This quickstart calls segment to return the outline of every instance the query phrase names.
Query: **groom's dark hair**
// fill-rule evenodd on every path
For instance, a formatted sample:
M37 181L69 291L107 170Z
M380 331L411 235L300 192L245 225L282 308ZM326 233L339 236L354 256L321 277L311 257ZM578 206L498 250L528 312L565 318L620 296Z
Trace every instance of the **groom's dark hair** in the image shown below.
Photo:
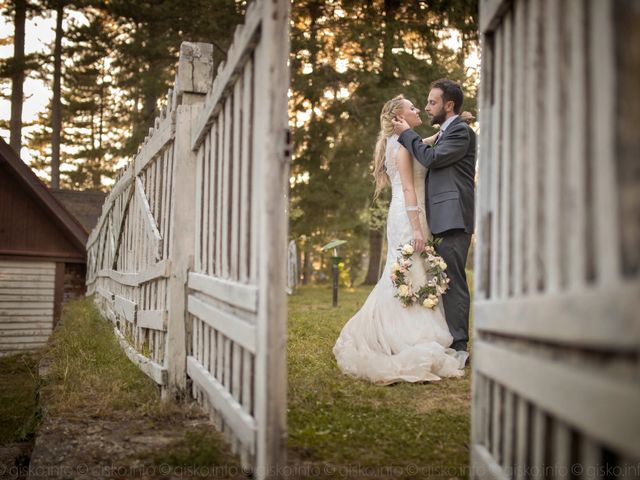
M431 85L431 89L436 88L443 90L443 102L454 101L454 113L458 115L461 111L464 95L461 86L457 83L447 79L441 79L434 81Z

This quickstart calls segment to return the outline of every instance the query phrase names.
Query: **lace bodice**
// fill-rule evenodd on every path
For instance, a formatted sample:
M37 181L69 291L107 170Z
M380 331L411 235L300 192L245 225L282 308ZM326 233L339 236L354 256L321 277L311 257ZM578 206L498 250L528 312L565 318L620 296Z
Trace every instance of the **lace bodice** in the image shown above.
M396 242L405 243L411 240L411 226L406 213L404 196L401 178L398 170L397 161L398 151L401 146L397 135L393 135L388 138L385 155L385 168L391 184L392 198L389 210L388 223L387 227L388 233L397 233L388 239ZM420 163L413 159L413 182L419 207L422 209L421 222L423 222L424 233L428 238L429 232L424 214L425 210L425 179L427 171Z

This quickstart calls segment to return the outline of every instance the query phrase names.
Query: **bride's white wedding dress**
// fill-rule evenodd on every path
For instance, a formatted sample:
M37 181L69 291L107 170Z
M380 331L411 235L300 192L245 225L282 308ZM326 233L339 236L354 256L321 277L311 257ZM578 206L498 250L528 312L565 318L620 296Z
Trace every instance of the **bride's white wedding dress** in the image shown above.
M401 381L414 382L438 380L442 377L459 377L464 375L463 369L467 354L449 348L453 339L449 331L442 309L442 302L433 310L417 305L403 307L399 299L394 296L396 291L390 279L391 267L399 254L397 248L412 241L413 230L406 211L402 185L396 162L399 145L394 134L387 141L385 167L391 183L392 197L387 219L388 252L383 274L362 307L345 325L332 350L342 373L355 377L363 378L380 385L385 385ZM424 213L424 196L426 168L413 159L413 180L419 205ZM421 262L414 261L409 273L415 286L423 284L425 275ZM421 214L421 222L425 239L431 238L425 218Z

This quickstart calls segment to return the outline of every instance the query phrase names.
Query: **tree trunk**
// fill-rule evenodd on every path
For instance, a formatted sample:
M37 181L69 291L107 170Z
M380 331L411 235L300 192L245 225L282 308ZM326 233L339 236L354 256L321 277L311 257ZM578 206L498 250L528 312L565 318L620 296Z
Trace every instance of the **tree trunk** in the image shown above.
M52 150L51 167L51 188L60 188L60 152L62 121L61 120L61 94L62 40L63 32L62 25L64 5L64 0L58 0L56 11L56 29L54 53L54 69L53 88L52 111L52 137L51 146Z
M304 256L303 262L302 277L302 285L306 285L310 282L311 272L311 249L308 239L305 243Z
M369 261L367 273L363 285L374 285L378 282L380 275L381 258L383 242L383 232L379 230L370 229L369 234Z
M11 117L10 120L10 145L19 156L21 148L22 115L24 95L23 89L25 74L25 28L27 4L26 0L15 0L15 14L14 55L12 69Z

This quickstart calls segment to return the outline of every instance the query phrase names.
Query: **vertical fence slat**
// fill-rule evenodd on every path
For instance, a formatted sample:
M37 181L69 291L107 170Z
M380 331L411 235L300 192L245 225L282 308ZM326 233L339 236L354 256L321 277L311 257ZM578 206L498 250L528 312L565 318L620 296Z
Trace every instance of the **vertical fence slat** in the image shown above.
M500 258L501 204L500 200L501 184L501 142L502 116L499 109L494 108L492 112L492 124L493 128L491 141L493 156L491 163L491 209L492 215L491 250L491 272L490 276L491 298L498 298L502 291L502 280L500 274ZM494 90L496 98L501 98L503 89L504 33L500 29L495 35L495 66L494 79L495 85Z
M608 93L615 91L614 74L616 70L614 63L613 27L612 9L615 2L604 2L597 0L590 0L588 4L591 12L589 29L590 49L591 56L589 73L592 87L588 97L593 100L592 111L597 112L593 119L594 123L591 141L593 168L595 185L593 186L595 225L595 236L596 266L596 275L598 283L605 285L619 280L619 232L617 222L617 211L614 154L615 150L614 139L615 114L616 102L612 101Z
M504 82L501 96L503 108L499 111L502 116L502 127L500 131L501 139L501 196L499 200L500 218L499 250L500 274L500 285L499 296L503 298L508 297L511 283L510 268L510 238L511 229L510 224L512 206L511 201L511 169L513 161L512 152L512 141L511 137L512 125L513 72L514 68L513 57L513 15L510 11L504 18Z
M513 212L511 257L513 266L513 272L512 279L514 296L521 296L523 291L524 226L526 220L524 197L526 191L524 183L525 178L523 174L525 166L528 161L527 154L527 142L528 138L525 134L526 124L525 96L527 91L527 76L525 72L525 61L527 57L526 44L526 23L525 0L519 0L515 3L514 46L515 52L514 57L515 61L514 68L514 113L513 117L515 146L512 150L513 168Z
M525 241L526 245L525 258L525 281L524 290L529 294L537 290L538 271L537 266L537 257L540 246L536 240L539 227L537 223L537 211L536 206L543 202L537 195L537 180L538 162L543 161L540 157L538 148L539 142L535 141L535 136L539 129L538 121L540 117L538 109L539 100L537 94L538 82L536 76L540 75L538 46L539 42L538 27L541 2L528 0L529 10L527 18L528 43L527 60L527 72L525 76L527 80L526 104L524 113L527 117L527 136L529 140L526 146L528 162L525 163L526 179L526 198L525 202L526 208Z
M564 103L560 97L560 89L558 85L560 81L559 67L560 59L559 53L560 7L559 2L553 1L548 1L545 19L545 70L546 74L544 91L547 93L545 123L546 128L545 141L546 150L544 158L545 166L545 223L538 226L544 229L545 235L545 252L544 256L545 276L545 289L549 292L557 292L560 288L560 267L561 263L558 233L561 228L559 212L560 192L560 172L559 168L561 151L561 141L560 134L562 107Z

